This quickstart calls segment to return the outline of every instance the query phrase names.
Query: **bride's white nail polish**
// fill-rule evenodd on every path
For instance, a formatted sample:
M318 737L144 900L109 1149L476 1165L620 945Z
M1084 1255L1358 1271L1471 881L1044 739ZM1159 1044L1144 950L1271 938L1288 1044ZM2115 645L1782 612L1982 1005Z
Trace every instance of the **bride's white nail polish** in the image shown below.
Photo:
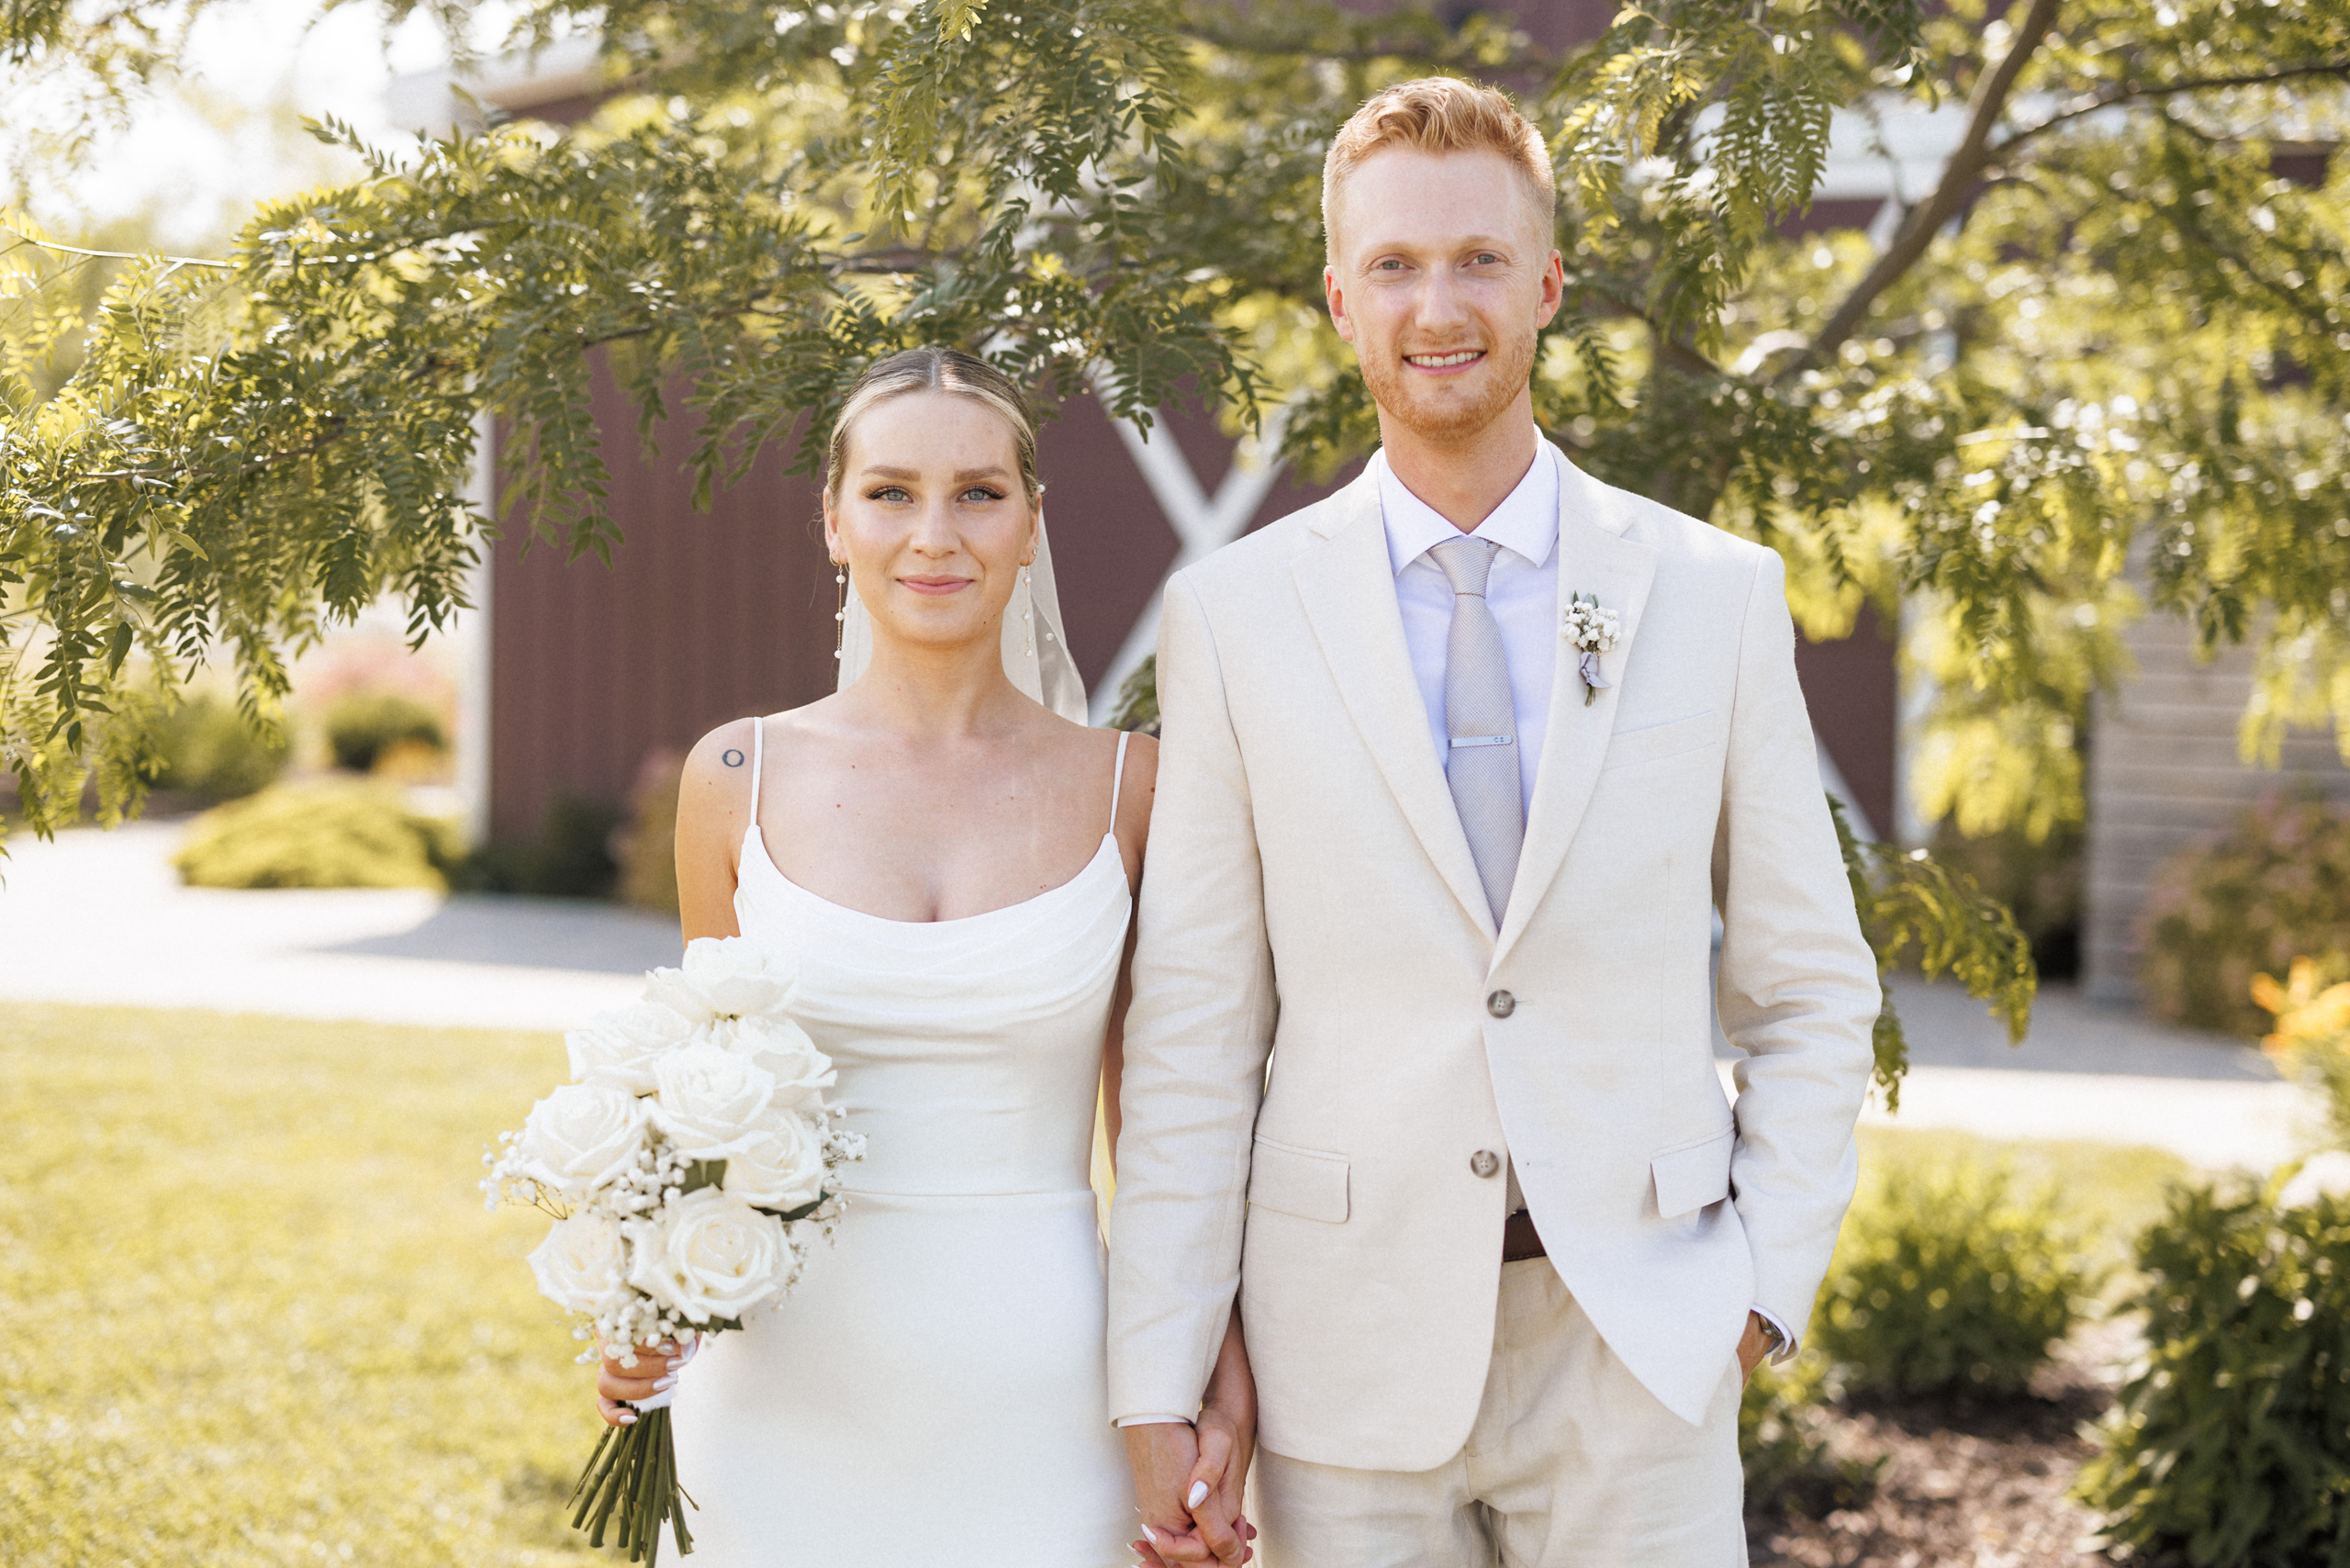
M1209 1494L1208 1484L1203 1481L1195 1482L1187 1497L1186 1507L1197 1508Z
M655 1382L654 1388L656 1393L665 1392L675 1386L677 1380L675 1374L662 1377Z
M1141 1526L1145 1537L1151 1543L1154 1548L1158 1544L1158 1539L1154 1530L1146 1523Z

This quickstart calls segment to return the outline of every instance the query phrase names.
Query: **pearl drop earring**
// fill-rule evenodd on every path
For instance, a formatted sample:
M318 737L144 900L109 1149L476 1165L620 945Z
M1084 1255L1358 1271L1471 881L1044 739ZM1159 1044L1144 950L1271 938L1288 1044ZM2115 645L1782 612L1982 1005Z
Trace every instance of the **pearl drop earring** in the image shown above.
M845 604L847 577L844 564L836 562L836 606L835 618L836 627L835 646L833 656L837 661L843 660L844 655Z

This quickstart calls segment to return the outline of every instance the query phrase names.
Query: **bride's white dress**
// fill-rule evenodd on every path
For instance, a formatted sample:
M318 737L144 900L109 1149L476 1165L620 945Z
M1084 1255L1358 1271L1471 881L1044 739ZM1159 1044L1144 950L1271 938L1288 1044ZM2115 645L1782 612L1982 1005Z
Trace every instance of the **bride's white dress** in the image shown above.
M754 812L742 848L735 905L741 935L772 947L798 975L796 1015L838 1068L837 1100L869 1142L867 1159L848 1170L847 1208L832 1246L814 1238L800 1282L780 1307L711 1341L681 1372L673 1407L678 1481L694 1500L692 1568L893 1568L978 1555L1035 1568L1106 1568L1129 1562L1136 1522L1131 1480L1105 1406L1103 1269L1089 1171L1101 1050L1132 906L1123 859L1111 834L1074 879L1026 902L960 920L904 924L845 909L789 882L768 856ZM764 738L754 744L753 801Z

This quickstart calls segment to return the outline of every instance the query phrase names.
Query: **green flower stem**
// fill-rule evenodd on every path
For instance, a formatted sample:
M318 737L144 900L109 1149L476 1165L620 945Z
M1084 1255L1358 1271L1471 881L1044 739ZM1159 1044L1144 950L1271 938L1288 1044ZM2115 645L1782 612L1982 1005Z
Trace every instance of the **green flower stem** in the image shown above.
M588 1530L591 1545L601 1548L610 1530L614 1547L626 1552L631 1562L657 1563L661 1526L668 1524L681 1553L691 1553L694 1545L678 1502L685 1496L677 1478L674 1436L668 1408L640 1412L638 1420L624 1428L608 1428L588 1462L575 1490L574 1527Z

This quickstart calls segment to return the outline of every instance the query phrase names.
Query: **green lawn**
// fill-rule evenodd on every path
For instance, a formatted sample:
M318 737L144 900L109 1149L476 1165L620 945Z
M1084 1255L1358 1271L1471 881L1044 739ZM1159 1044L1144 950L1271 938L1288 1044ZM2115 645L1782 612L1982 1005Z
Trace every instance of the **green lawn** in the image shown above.
M378 1563L393 1568L584 1563L561 1506L599 1430L565 1320L534 1294L522 1258L544 1226L528 1212L483 1213L477 1191L480 1149L564 1073L560 1039L551 1035L406 1029L143 1011L0 1007L0 1562L16 1568L175 1568L181 1564ZM2183 1169L2166 1155L2090 1145L1999 1145L1953 1133L1864 1131L1866 1161L2009 1157L2023 1175L2056 1178L2099 1249L2111 1257Z
M1993 1140L1953 1130L1863 1127L1859 1132L1864 1182L1871 1172L1895 1165L1935 1166L1967 1161L2008 1165L2024 1190L2053 1182L2058 1189L2065 1210L2078 1227L2087 1250L2096 1263L2117 1268L2127 1264L2135 1235L2164 1211L2171 1186L2195 1178L2193 1169L2176 1155L2152 1148L2086 1142L2030 1142Z
M565 1320L534 1294L522 1258L545 1222L523 1211L486 1215L476 1189L481 1148L564 1072L557 1036L324 1025L208 1014L14 1006L0 1010L0 1558L14 1568L343 1563L502 1565L592 1562L599 1555L572 1545L560 1506L599 1429Z

